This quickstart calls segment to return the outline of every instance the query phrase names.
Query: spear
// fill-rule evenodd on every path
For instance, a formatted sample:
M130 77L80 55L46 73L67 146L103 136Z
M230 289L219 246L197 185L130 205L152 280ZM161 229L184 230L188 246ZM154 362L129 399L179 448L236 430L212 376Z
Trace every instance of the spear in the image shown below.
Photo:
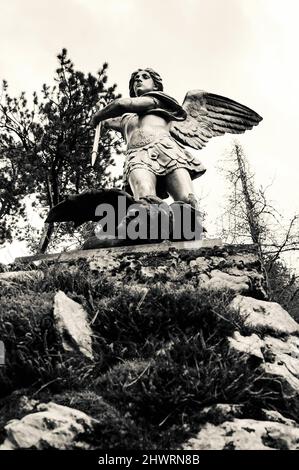
M91 157L91 163L92 167L94 166L96 159L98 155L98 150L100 137L101 131L101 123L100 121L95 130L94 140L92 152ZM105 105L104 104L101 100L97 103L99 107L99 109L101 109L101 105ZM105 93L100 93L99 95L105 96L107 94Z
M98 153L98 149L100 136L101 128L101 123L99 123L96 128L95 132L94 139L93 147L91 157L91 163L92 167L94 166Z

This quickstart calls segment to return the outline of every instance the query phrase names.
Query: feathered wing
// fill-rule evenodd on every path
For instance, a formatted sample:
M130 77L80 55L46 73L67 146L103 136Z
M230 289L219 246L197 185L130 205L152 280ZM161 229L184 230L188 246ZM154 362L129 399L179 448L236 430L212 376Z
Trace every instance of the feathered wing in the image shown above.
M246 131L257 125L263 119L256 112L245 106L228 98L200 90L192 90L187 93L182 106L187 113L187 117L185 121L176 122L174 120L171 125L170 131L173 137L181 143L196 149L200 149L204 147L210 138L216 136L226 133L240 134Z

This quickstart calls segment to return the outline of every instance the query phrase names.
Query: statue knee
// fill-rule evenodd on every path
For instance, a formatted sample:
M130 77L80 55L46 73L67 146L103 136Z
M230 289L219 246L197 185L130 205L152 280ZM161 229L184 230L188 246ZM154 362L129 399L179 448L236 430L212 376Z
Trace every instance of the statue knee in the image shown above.
M135 197L139 199L143 197L150 196L155 196L156 194L156 190L155 186L147 182L140 182L136 188L136 189L134 192Z

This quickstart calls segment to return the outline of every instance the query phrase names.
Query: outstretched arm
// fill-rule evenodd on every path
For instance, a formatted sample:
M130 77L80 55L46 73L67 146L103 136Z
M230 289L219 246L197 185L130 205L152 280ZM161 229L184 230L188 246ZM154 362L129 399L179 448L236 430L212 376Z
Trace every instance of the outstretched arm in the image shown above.
M108 119L102 122L102 127L112 129L119 132L122 132L122 128L121 123L122 117L118 117L114 118Z
M149 96L148 97L144 97L140 97L132 98L121 98L115 100L104 108L96 112L92 119L91 123L95 128L99 122L113 118L116 118L126 113L142 113L148 111L157 107L158 101L157 99Z

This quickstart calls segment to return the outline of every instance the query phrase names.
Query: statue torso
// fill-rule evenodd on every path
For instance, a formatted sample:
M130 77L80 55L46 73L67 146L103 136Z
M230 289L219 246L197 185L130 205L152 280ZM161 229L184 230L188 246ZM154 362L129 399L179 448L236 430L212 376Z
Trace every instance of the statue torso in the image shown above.
M125 119L123 133L127 143L128 149L136 147L141 147L150 143L158 138L162 135L169 134L170 124L172 124L162 117L154 114L139 115L135 114L131 114Z

